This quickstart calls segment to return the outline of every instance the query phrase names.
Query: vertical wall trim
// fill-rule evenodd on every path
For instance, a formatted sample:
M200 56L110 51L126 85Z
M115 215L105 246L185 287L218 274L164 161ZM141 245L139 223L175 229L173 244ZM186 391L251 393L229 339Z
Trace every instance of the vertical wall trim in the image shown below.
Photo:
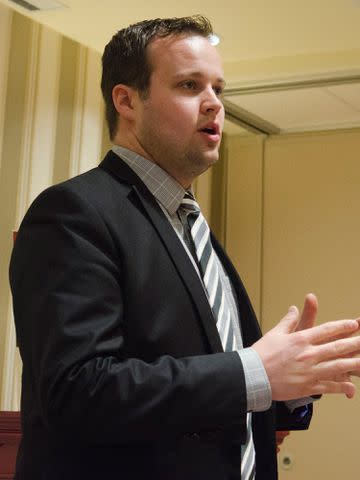
M84 102L85 94L86 76L87 54L87 48L79 44L78 51L78 58L74 105L72 128L72 137L70 153L70 160L69 177L77 176L80 172L80 164L82 140L82 130L84 118Z
M226 248L245 284L257 315L260 319L261 285L261 261L262 235L263 181L263 135L235 136L226 137L228 150L227 187L226 230Z
M219 160L212 167L211 209L211 214L210 225L212 230L215 234L220 243L226 247L226 223L227 201L227 179L228 157L228 151L227 144L228 142L226 134L224 133L222 142L219 151Z
M260 291L259 296L259 308L258 319L261 327L263 323L263 302L264 296L263 292L264 278L264 230L265 212L264 214L265 206L265 156L266 152L265 147L268 136L263 136L262 143L262 150L261 173L261 207L260 236L260 260L259 283L259 287Z
M111 149L113 144L112 143L109 137L109 135L107 123L105 119L104 106L103 104L102 111L103 120L102 127L102 133L101 146L100 157L104 157L107 152Z
M20 167L15 218L15 225L19 224L26 211L28 199L28 194L30 186L30 164L32 141L36 87L38 54L40 26L32 21L31 28L28 64L27 72L24 115L24 127L23 131L20 155ZM15 386L19 387L17 380L20 374L19 368L20 368L19 362L16 362L16 337L10 299L8 299L8 312L6 325L5 342L4 369L2 407L6 409L14 408L18 409L20 405L14 405L14 398L19 398L19 392L15 392Z
M204 216L208 221L211 217L211 210L212 204L211 206L212 188L212 176L213 174L212 169L208 169L208 170L195 179L193 186L194 192L197 200L201 208L201 209Z
M29 51L28 70L28 76L26 80L26 91L24 117L24 127L21 148L19 185L17 199L16 225L18 225L23 217L28 206L28 202L30 185L30 165L34 124L34 118L38 64L40 29L40 25L32 21L31 26L31 34Z
M41 27L41 32L39 46L36 93L33 123L33 135L31 149L31 158L27 206L31 203L38 194L52 183L55 146L60 74L61 52L61 36L57 33L45 27Z
M0 4L0 168L1 170L2 152L3 143L4 121L5 117L6 95L7 90L8 68L11 35L12 13L10 9Z
M69 178L71 149L73 133L74 94L77 75L78 53L78 44L71 40L65 37L61 37L59 87L56 126L53 177L51 183L58 183Z
M12 248L12 236L11 232L14 227L17 207L17 191L19 184L21 149L21 142L24 126L24 114L26 94L26 81L28 70L28 48L30 43L31 33L30 21L17 13L12 13L12 19L8 57L7 85L4 114L4 124L0 178L0 197L2 209L0 219L0 290L3 298L0 304L0 331L4 332L0 339L0 367L1 409L10 409L11 403L11 384L12 366L11 359L15 344L13 340L13 330L12 317L9 312L11 304L8 277L8 266Z
M79 173L86 171L96 166L100 160L102 145L102 137L104 117L103 110L103 102L100 88L101 74L101 59L99 53L89 49L87 53L86 72L85 85L83 85L84 92L83 117L82 125Z

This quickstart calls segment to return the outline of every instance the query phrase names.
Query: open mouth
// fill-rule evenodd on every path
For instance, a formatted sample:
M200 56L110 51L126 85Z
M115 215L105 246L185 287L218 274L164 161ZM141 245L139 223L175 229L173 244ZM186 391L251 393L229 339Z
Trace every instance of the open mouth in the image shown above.
M214 135L217 133L216 129L214 128L205 128L200 131L202 131L209 134Z
M219 135L219 127L217 124L213 123L214 124L209 124L206 126L200 129L200 131L209 135Z

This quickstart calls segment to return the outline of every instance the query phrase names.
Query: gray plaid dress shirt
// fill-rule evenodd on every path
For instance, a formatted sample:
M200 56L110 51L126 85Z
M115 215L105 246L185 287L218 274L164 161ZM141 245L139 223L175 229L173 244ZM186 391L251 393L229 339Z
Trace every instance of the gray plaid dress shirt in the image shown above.
M178 236L201 280L201 276L194 255L193 244L186 219L178 210L185 193L184 188L172 177L155 163L123 147L114 146L113 151L136 173L156 199ZM251 348L243 348L238 310L230 281L225 272L220 260L216 257L219 267L220 277L230 310L234 333L233 350L238 352L244 368L247 396L247 411L262 411L268 409L271 404L271 387L265 370L261 360L256 351Z

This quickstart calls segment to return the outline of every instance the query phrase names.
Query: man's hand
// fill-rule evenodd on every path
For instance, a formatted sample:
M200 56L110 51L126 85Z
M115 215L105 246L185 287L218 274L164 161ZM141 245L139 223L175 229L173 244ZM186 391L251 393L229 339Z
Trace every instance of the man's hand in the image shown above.
M283 401L320 394L333 393L342 393L351 399L355 394L355 386L351 380L351 375L360 376L360 358L355 357L360 353L360 336L351 336L360 331L360 320L342 320L326 323L319 326L314 326L317 312L317 299L313 294L306 295L303 311L300 317L297 307L292 306L286 315L275 328L271 330L252 346L261 357L271 385L273 399Z
M279 453L280 451L280 446L283 442L285 437L289 435L291 433L288 431L276 431L276 452Z

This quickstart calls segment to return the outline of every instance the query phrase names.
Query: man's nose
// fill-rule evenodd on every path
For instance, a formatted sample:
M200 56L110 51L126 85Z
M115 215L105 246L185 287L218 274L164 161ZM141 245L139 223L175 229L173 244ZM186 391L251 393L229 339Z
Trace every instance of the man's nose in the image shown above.
M222 102L219 97L211 87L204 92L204 99L203 99L201 107L202 113L206 113L213 112L216 114L220 111L219 110L223 108L223 106Z

